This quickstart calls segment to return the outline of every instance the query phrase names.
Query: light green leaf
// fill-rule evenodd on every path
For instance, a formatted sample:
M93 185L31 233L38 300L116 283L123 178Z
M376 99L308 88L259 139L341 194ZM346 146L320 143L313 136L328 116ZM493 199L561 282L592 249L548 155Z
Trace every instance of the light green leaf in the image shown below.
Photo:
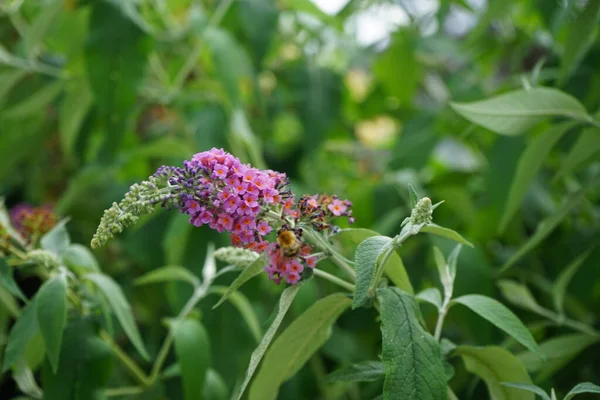
M67 322L67 280L66 275L61 273L47 281L41 286L36 296L36 312L39 328L43 338L46 350L53 372L56 372L58 368L61 345L63 336L63 332Z
M467 371L475 374L484 380L487 386L491 399L496 400L534 400L535 396L531 393L501 385L500 382L519 382L531 384L531 380L526 370L516 357L503 348L492 346L484 347L458 346L454 353L461 356L465 364Z
M245 378L241 386L237 389L236 393L231 399L240 400L246 388L259 364L269 345L277 331L281 323L300 287L300 285L294 285L287 288L283 291L278 303L277 312L273 321L258 346L253 352L251 356L250 363L246 372Z
M550 215L540 222L535 232L519 249L516 253L511 256L501 268L500 272L504 272L513 266L526 254L534 248L546 238L550 234L575 206L577 206L584 198L587 192L599 182L599 179L595 179L586 187L582 188L568 196L558 208Z
M27 302L27 299L17 284L14 280L13 275L13 270L11 266L7 262L5 258L0 258L0 285L5 289L11 294L17 297L26 302Z
M216 262L215 258L213 254L215 249L214 243L208 243L206 256L202 271L203 282L205 285L212 281L215 276L217 271Z
M600 394L600 386L594 384L589 382L578 383L573 389L571 389L564 399L565 400L569 400L579 394L586 393L591 393Z
M4 98L10 91L28 72L21 70L11 70L6 72L0 73L0 103L1 105Z
M247 297L238 291L231 293L228 297L228 299L237 310L239 311L255 339L259 342L261 338L261 328L257 317ZM227 292L227 287L219 286L211 286L209 292L223 295Z
M4 199L0 196L0 226L3 227L8 234L11 238L13 240L23 246L25 246L25 242L19 232L12 227L10 217L4 203Z
M165 260L167 264L174 265L181 264L184 262L185 252L189 241L190 235L194 226L189 223L189 216L184 214L176 213L171 217L166 230L162 244L162 247L165 254Z
M133 313L129 304L121 289L113 279L106 275L98 273L85 274L85 279L89 280L94 283L96 287L100 290L105 297L123 329L137 350L144 359L149 360L149 356L146 350L134 319Z
M231 294L237 290L250 279L264 271L264 268L266 264L264 257L260 257L255 261L243 270L234 281L227 289L227 290L218 302L213 306L213 310L222 304Z
M385 378L383 392L383 400L408 399L447 399L446 379L440 347L433 337L419 323L419 312L417 304L412 296L403 292L397 288L389 287L377 290L377 295L380 302L381 311L382 349L382 359L385 369Z
M442 296L438 288L428 288L420 292L415 297L420 300L425 301L433 305L439 309L442 307Z
M332 326L338 318L351 304L351 300L344 294L336 293L319 300L289 325L275 341L266 354L264 361L250 389L249 400L275 400L281 384L298 372L301 368L326 341L330 337Z
M192 319L171 320L170 327L174 340L174 347L179 363L183 384L185 400L202 400L206 374L210 363L210 344L207 332L200 322Z
M524 383L506 382L501 382L501 386L502 385L531 392L537 394L542 397L543 400L550 400L550 398L546 392L541 388L535 385L531 384Z
M39 330L37 318L37 309L35 304L35 300L33 300L24 308L20 316L12 327L8 337L8 340L3 359L3 363L2 372L5 372L12 367L16 365L19 361L24 359L26 350L30 342L38 330Z
M203 396L203 400L225 400L229 399L229 390L227 385L221 376L214 370L209 368L206 374Z
M565 83L567 79L578 66L582 59L596 39L598 31L598 18L600 14L600 0L589 0L584 7L579 13L576 19L568 24L569 28L559 71L558 78L559 84Z
M444 287L450 280L446 266L447 264L444 256L440 249L436 246L434 246L433 249L434 254L434 258L438 272L439 277L441 282Z
M73 270L76 270L88 272L92 271L95 272L99 272L100 270L98 263L92 252L86 247L80 244L70 244L61 256L66 266Z
M339 30L343 30L343 26L339 19L324 12L317 6L313 3L309 1L301 0L281 0L280 2L281 6L294 12L305 13L311 15L327 24L329 26L333 26Z
M583 165L595 156L595 155L600 153L600 129L593 127L592 128L584 129L579 135L577 140L570 149L566 157L562 162L559 170L556 175L555 180L566 176L574 172L578 168Z
M450 254L448 258L447 265L448 274L451 280L451 282L454 282L456 276L457 270L457 264L458 258L462 249L462 245L458 244L453 250Z
M63 219L48 232L41 237L40 241L41 247L45 250L51 251L57 254L60 254L65 251L68 247L70 243L70 239L67 231L65 226L69 219Z
M514 177L512 181L508 197L499 229L500 233L504 231L511 219L518 210L525 195L530 188L533 181L540 170L544 161L547 157L551 150L561 137L575 125L575 121L557 125L540 135L534 138L520 157Z
M43 399L43 393L41 389L38 385L35 379L32 369L23 363L19 363L13 370L13 378L18 387L21 392L28 395L35 399Z
M180 266L165 266L149 272L138 278L134 282L135 285L145 285L155 283L174 281L181 281L189 283L195 287L201 284L199 280L192 272L185 268Z
M552 294L555 308L560 314L564 314L563 305L567 287L571 280L585 260L586 260L595 248L594 246L576 258L566 267L560 273L553 285Z
M431 233L454 241L474 248L473 244L468 241L455 231L448 228L443 227L436 224L431 223L424 226L420 229L420 233L421 232Z
M367 303L368 300L375 295L375 287L378 283L374 278L381 276L379 272L383 267L381 264L385 255L394 251L394 244L391 238L384 236L374 236L368 238L359 244L356 250L355 259L356 281L353 299L352 308L355 309Z
M68 156L72 156L77 138L86 116L90 110L93 103L93 96L87 80L83 79L75 79L68 82L65 95L60 104L59 111L59 122L60 142L62 150Z
M65 3L61 0L51 0L44 5L41 9L41 11L25 32L24 41L25 49L28 56L34 56L36 53L36 49L41 45L48 34L60 13L64 11Z
M0 310L3 309L7 311L10 316L15 318L19 317L20 313L19 305L18 305L17 301L14 296L10 293L0 284Z
M409 183L408 187L410 202L410 203L411 208L414 208L418 202L420 198L413 186L410 184Z
M469 103L451 103L452 108L468 120L500 134L511 135L517 135L523 133L546 118L559 116L571 118L577 120L586 120L588 116L585 108L577 99L565 93L555 89L538 87L528 90L519 90L506 93L485 100Z
M401 258L396 251L390 255L385 266L385 273L390 280L399 288L411 294L414 293L411 283ZM359 229L344 229L334 236L332 237L345 246L349 247L353 250L363 241L370 237L379 236L377 232L367 229L357 228Z
M452 304L461 304L467 307L511 336L528 349L541 355L538 345L525 325L520 321L516 315L502 304L494 299L481 295L473 294L459 297L452 300Z
M1 116L7 119L24 119L45 108L60 94L63 89L63 81L57 81L48 84L24 100L9 108L4 110L0 114Z
M333 372L327 376L326 381L331 382L343 381L358 382L370 382L379 380L385 378L385 372L383 364L381 361L365 361L344 367Z
M523 285L508 279L501 279L497 284L503 296L512 304L527 310L538 312L541 308L527 287L528 286Z

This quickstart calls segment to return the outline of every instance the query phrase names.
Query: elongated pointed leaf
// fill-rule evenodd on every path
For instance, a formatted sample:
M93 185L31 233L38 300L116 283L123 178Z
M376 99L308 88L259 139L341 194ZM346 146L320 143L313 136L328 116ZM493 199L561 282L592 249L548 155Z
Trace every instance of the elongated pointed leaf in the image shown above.
M527 286L521 284L507 279L501 279L497 284L502 294L510 303L519 307L530 311L537 312L541 309L541 307L530 292Z
M562 162L559 170L556 175L555 179L561 178L573 173L580 167L591 160L596 155L600 153L600 130L594 127L583 130L580 134L577 140L570 149L566 157Z
M231 294L237 290L250 279L264 271L264 268L266 264L264 257L259 257L259 258L243 270L234 281L227 289L219 301L213 306L213 310L222 304Z
M66 266L75 271L80 273L85 272L99 272L100 270L98 263L92 252L85 246L78 244L70 244L67 248L63 254L62 252L62 259Z
M491 399L498 400L534 400L534 395L532 393L502 385L501 382L519 382L528 384L532 383L530 378L526 370L516 357L503 348L492 346L484 347L458 346L455 350L455 354L460 355L465 364L467 371L471 372L483 379L487 386Z
M370 382L384 379L385 373L384 367L382 361L366 361L359 363L350 365L337 370L328 375L326 379L329 382L343 381L354 382Z
M396 288L391 287L376 290L381 305L382 337L382 360L385 367L385 376L383 396L384 400L407 399L446 399L447 394L446 379L440 348L435 340L420 324L418 318L418 307L413 297Z
M442 296L438 288L428 288L418 293L416 296L417 299L427 302L433 305L439 309L442 307Z
M520 207L521 203L531 184L541 168L550 151L562 136L576 124L572 122L557 125L532 140L520 157L514 177L512 181L508 197L498 232L503 232L510 221Z
M231 293L228 297L228 299L239 312L246 323L250 331L257 341L258 343L261 338L261 328L257 317L247 297L237 290L236 292ZM217 286L210 286L210 292L212 293L224 295L227 291L227 287Z
M250 389L249 400L275 400L280 385L299 371L300 369L326 341L330 337L332 326L340 315L350 306L351 301L345 294L337 293L326 297L318 301L290 324L275 341L267 352L263 363Z
M144 285L163 282L174 281L181 281L189 283L193 286L198 286L200 282L198 278L190 271L184 267L176 266L166 266L152 271L134 280L136 285Z
M17 284L14 280L13 275L13 271L4 258L0 258L0 285L5 289L11 294L19 298L24 301L27 301L27 299Z
M384 271L387 277L398 287L406 292L413 294L413 289L411 283L401 258L396 251L390 255ZM359 228L357 229L346 229L342 230L337 234L334 237L340 244L353 250L361 243L368 238L380 235L376 232L368 229Z
M26 350L31 340L39 329L37 318L37 309L34 300L27 305L23 310L20 316L16 321L10 331L3 359L3 365L2 372L5 372L16 364L25 357Z
M289 287L284 290L279 300L277 308L277 312L273 321L256 349L252 353L249 366L246 372L245 378L241 386L237 389L236 393L232 398L236 400L240 400L247 386L251 379L268 347L277 331L284 317L292 303L301 285L295 285Z
M531 351L541 354L538 346L531 334L525 325L520 321L516 315L502 304L494 299L485 296L473 294L459 297L451 301L455 304L461 304L467 307L505 332Z
M566 267L560 273L553 285L552 295L554 301L554 305L557 311L562 314L564 312L563 305L567 287L571 280L585 260L587 259L594 249L593 247L576 258Z
M185 400L202 400L202 398L207 370L210 364L210 344L207 332L200 322L192 319L172 320L169 328L173 334L175 351L179 362L183 384Z
M464 244L470 247L474 247L473 244L468 241L455 231L451 229L440 226L436 224L429 224L422 227L419 232L431 233L454 241L459 243Z
M45 250L51 251L57 254L61 254L62 252L66 251L70 243L70 239L68 233L66 229L66 223L68 222L68 218L61 221L42 237L40 240L41 247Z
M353 299L352 308L355 309L367 303L368 300L375 295L375 286L378 282L374 282L375 276L380 276L378 272L383 267L381 263L385 254L394 251L392 238L384 236L374 236L368 238L358 245L356 252L355 259L356 279L355 290Z
M418 202L419 201L419 197L413 186L409 184L408 187L411 208L414 208Z
M589 382L582 382L584 383L580 383L573 388L566 396L564 400L569 400L577 395L577 394L588 393L600 394L600 386L597 385Z
M134 315L128 302L121 289L113 279L105 275L97 273L93 273L85 276L85 278L93 282L98 289L102 292L120 324L127 335L137 350L148 361L149 357L144 345L138 329L135 323Z
M53 371L56 372L59 363L59 359L64 329L67 321L67 282L65 274L59 274L44 283L40 288L36 296L36 312L39 328L42 335L50 363Z
M568 117L577 120L585 120L588 116L585 108L577 99L565 93L555 89L539 87L528 90L519 90L506 93L487 99L470 103L450 103L453 109L467 119L476 124L480 125L497 133L507 135L516 135L524 133L529 129L546 118L558 116Z
M550 400L550 398L546 392L541 388L535 385L531 384L524 383L506 382L501 382L501 386L502 385L513 388L524 390L538 395L541 396L543 400Z

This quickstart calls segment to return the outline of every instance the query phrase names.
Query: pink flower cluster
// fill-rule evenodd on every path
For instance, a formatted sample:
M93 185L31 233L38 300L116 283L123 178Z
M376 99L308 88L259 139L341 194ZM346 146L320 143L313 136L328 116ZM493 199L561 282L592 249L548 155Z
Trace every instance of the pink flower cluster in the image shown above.
M285 174L269 170L260 170L241 163L239 159L221 149L214 149L196 154L186 167L201 171L201 176L196 183L201 190L184 198L182 211L190 215L190 222L196 226L208 225L219 232L229 231L233 245L238 247L251 245L254 250L266 249L267 243L263 243L262 237L270 233L272 229L267 222L259 216L266 208L280 204L284 206L293 200Z
M311 255L312 247L305 243L301 248L298 256L291 258L286 257L283 253L278 243L271 243L267 249L267 257L269 264L264 268L268 274L269 278L277 284L279 284L283 278L289 284L297 284L301 279L305 268L314 269L318 261L317 256Z

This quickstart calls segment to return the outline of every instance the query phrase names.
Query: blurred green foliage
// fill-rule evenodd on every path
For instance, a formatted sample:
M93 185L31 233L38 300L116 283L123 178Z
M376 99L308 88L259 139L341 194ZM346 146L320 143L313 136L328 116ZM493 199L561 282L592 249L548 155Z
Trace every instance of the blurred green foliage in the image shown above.
M296 194L327 192L352 200L357 225L393 237L410 211L407 183L435 201L446 200L435 212L435 222L459 231L476 246L462 251L454 294L480 293L511 303L542 345L550 338L573 333L568 327L549 324L497 283L499 277L527 286L542 307L552 308L553 283L573 260L588 250L570 281L564 310L585 325L598 327L600 300L600 248L600 187L594 179L600 166L600 132L597 126L582 131L569 126L544 150L545 135L560 118L547 118L514 136L496 134L459 116L448 103L474 101L513 90L552 86L576 97L592 115L600 106L600 42L596 40L600 2L540 0L502 1L431 1L426 8L419 0L351 0L331 15L307 0L3 0L0 4L0 192L9 206L22 202L53 205L58 214L72 218L68 225L73 242L88 244L104 209L121 197L131 184L146 178L161 164L176 165L196 152L221 146L246 162L288 173ZM191 228L184 216L160 211L96 252L101 268L121 285L131 304L148 351L154 358L166 330L161 319L178 312L192 292L184 283L133 287L134 278L163 265L181 265L200 276L208 242L226 246L228 240L204 228ZM378 357L381 333L372 312L362 309L342 316L325 345L294 378L284 383L278 398L289 400L313 398L368 399L380 394L381 382L357 384L329 383L323 378L337 366ZM199 308L210 342L214 399L222 398L240 382L257 339L229 302L213 313L214 295ZM565 394L578 381L600 382L600 348L595 339L583 347L570 347L544 367L518 353L537 385ZM416 292L437 282L431 243L448 254L453 246L448 240L422 235L407 242L400 252ZM479 345L494 343L517 349L514 343L501 343L502 333L467 310L457 309L449 316L445 328L449 337L461 343ZM261 322L266 321L281 290L262 276L242 288ZM459 364L450 385L462 400L486 397L486 387ZM355 40L369 14L373 25L390 25L383 17L403 14L406 20L369 44ZM290 313L294 318L333 288L311 282L300 291ZM184 398L178 379L165 379L139 398ZM64 335L81 334L81 345L95 348L95 357L105 358L106 348L86 336L90 321L74 321ZM110 377L89 377L92 387L127 385L128 377L117 364ZM521 189L513 188L526 152L538 158L520 169L534 173ZM0 346L5 342L13 317L0 312ZM6 373L0 377L0 393L14 394L14 384ZM435 325L435 314L424 305L425 324ZM25 293L34 293L40 282L24 281ZM223 275L216 283L227 286L233 278ZM42 382L50 367L44 364ZM574 195L577 201L563 208Z

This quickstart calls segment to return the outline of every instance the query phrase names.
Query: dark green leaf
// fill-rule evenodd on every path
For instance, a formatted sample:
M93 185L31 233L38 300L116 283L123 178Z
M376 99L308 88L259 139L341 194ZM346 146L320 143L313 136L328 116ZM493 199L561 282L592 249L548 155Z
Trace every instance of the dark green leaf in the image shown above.
M0 285L13 295L23 300L23 301L27 301L27 299L17 284L14 280L13 275L13 270L11 266L7 262L5 258L0 258Z
M534 179L541 168L544 161L553 147L563 135L576 124L571 122L557 125L532 140L520 157L515 175L512 181L510 190L499 229L500 232L503 232L513 216L518 210L525 195L529 189Z
M382 335L382 359L386 373L383 392L383 398L387 400L416 398L421 399L447 399L446 378L440 348L435 340L419 323L419 310L414 298L398 289L391 288L377 289L377 295L381 305Z
M261 328L257 317L247 297L238 291L231 293L228 297L228 299L239 312L246 323L250 331L257 341L258 343L261 338ZM216 286L210 286L210 292L223 295L227 292L227 287Z
M501 382L518 382L532 384L531 380L526 370L516 357L503 348L492 346L484 347L458 346L455 351L457 355L461 356L465 364L467 371L472 372L484 380L487 386L491 399L498 400L534 400L535 396L531 393L501 385Z
M451 302L464 305L511 336L528 349L539 354L541 354L538 346L528 329L518 318L518 317L502 304L494 299L485 296L473 294L474 295L467 295L456 298Z
M503 296L512 304L524 309L535 312L538 312L541 308L529 290L526 286L507 279L501 279L497 284Z
M49 106L61 92L63 89L64 83L61 81L56 81L46 85L29 97L15 105L7 109L3 110L0 114L4 118L12 120L19 120L31 117L32 115Z
M511 135L516 135L524 133L539 122L547 118L557 116L568 117L577 120L586 120L588 116L585 108L577 99L565 93L555 89L539 87L528 90L519 90L506 93L485 100L469 103L450 103L454 110L470 121L500 134Z
M576 385L566 396L564 400L569 400L579 394L586 393L591 393L600 394L600 386L594 384L589 382L584 382Z
M583 130L580 134L577 140L570 149L566 157L562 162L555 179L561 178L573 173L580 167L591 160L595 155L600 154L600 130L594 127Z
M39 327L53 372L56 372L59 364L60 350L63 337L63 332L67 322L67 276L61 273L47 281L41 286L36 296L36 301L37 319Z
M65 97L61 102L59 110L59 119L60 141L62 150L66 155L70 156L74 154L75 146L77 139L85 119L92 106L93 102L92 92L86 79L74 79L67 84Z
M246 388L258 366L269 345L277 331L282 321L298 291L301 285L293 285L284 290L279 300L275 317L269 328L263 337L257 348L253 352L251 356L250 363L246 372L245 378L241 386L237 389L236 393L231 399L240 400Z
M166 266L149 272L140 277L135 280L135 285L145 285L155 283L174 281L179 281L186 282L194 286L199 286L199 280L192 272L185 268L180 266Z
M359 363L350 365L337 370L328 375L326 380L329 382L343 381L366 382L370 382L380 380L384 378L385 374L383 363L379 361L366 361Z
M227 289L219 301L213 306L213 310L222 304L228 297L232 293L239 289L242 285L255 276L263 272L266 262L264 258L265 257L261 257L244 269Z
M350 299L344 294L336 293L319 300L289 325L275 341L266 354L260 370L251 386L249 396L249 400L275 400L281 384L297 373L300 369L327 340L330 336L332 327L336 320L351 304Z
M21 360L24 358L27 347L34 336L39 329L37 319L37 309L36 309L35 300L27 305L23 310L20 316L11 329L8 339L6 348L3 359L3 366L2 371L4 372L17 364Z
M202 400L206 374L210 363L210 344L207 332L200 322L192 319L172 320L170 326L173 334L175 351L179 362L185 396L185 400Z
M209 368L206 374L203 396L203 400L225 400L229 399L229 391L228 387L222 377L214 370Z
M562 270L553 285L552 293L555 308L561 315L564 312L563 305L567 287L575 274L576 274L580 267L596 247L589 249L574 260Z
M110 277L99 273L91 273L84 277L94 283L96 287L100 290L105 297L123 329L137 350L145 359L150 359L146 350L135 322L134 316L130 306L121 289Z

